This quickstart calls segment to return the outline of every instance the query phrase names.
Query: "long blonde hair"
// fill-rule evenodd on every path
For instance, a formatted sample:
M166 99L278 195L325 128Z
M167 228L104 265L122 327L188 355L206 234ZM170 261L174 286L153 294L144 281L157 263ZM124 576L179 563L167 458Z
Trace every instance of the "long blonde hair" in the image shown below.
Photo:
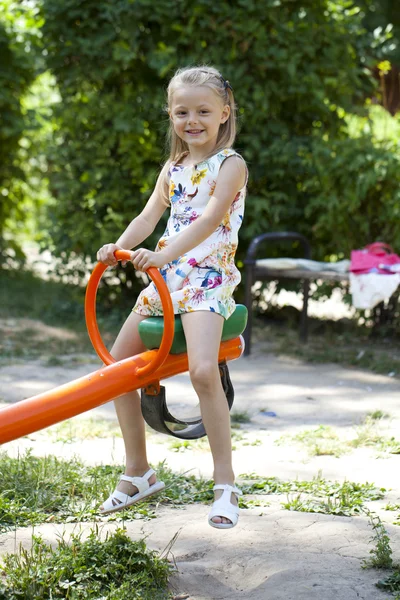
M216 68L207 66L199 66L180 69L173 76L168 86L168 104L167 111L171 106L173 93L180 87L185 86L206 86L213 90L221 100L224 106L229 104L230 110L230 114L226 122L221 124L219 130L215 147L210 156L213 155L223 149L232 147L236 136L236 106L232 89L230 85ZM170 150L170 160L175 161L183 154L188 151L188 146L175 132L172 122L170 121L168 134L168 138Z

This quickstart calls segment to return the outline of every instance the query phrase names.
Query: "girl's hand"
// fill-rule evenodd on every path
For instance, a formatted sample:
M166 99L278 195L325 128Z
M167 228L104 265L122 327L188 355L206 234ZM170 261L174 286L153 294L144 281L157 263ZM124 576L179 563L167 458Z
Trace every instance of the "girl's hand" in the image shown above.
M114 255L116 250L126 250L119 245L112 243L106 244L99 249L97 253L97 260L102 263L109 266L113 266L117 265L118 261ZM122 264L125 265L127 261L122 261Z
M140 271L146 271L150 267L162 268L167 262L162 252L154 252L143 248L139 248L131 253L131 260L135 268Z

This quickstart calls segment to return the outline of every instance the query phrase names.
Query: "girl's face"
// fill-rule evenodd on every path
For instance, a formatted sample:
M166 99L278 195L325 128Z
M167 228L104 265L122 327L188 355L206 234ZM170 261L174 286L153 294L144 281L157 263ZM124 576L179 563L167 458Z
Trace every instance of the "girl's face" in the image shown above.
M220 125L228 120L230 113L230 109L229 105L223 105L219 97L213 90L206 86L185 86L177 88L173 94L169 113L176 133L181 139L187 143L189 148L206 155L212 151L216 144L218 134Z

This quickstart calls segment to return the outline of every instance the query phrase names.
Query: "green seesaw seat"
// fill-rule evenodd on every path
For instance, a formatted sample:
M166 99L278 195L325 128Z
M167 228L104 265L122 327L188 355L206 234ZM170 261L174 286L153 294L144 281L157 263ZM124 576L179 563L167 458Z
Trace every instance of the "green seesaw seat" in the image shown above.
M166 398L166 391L164 386L159 386L158 391L150 388L141 389L141 404L143 416L146 422L155 430L180 439L188 440L203 437L206 433L200 414L192 417L178 418L171 414L168 408ZM139 325L140 337L148 350L160 348L163 332L163 317L151 317L142 321ZM227 341L236 338L242 334L246 326L247 320L247 308L242 305L236 305L235 311L224 323L222 335L222 341ZM186 353L186 342L180 316L178 314L175 318L175 331L173 343L170 352L172 354ZM234 400L234 391L226 362L221 362L219 366L221 381L228 405L230 410Z
M142 321L139 325L139 333L141 338L147 349L151 350L159 348L161 343L163 332L163 317L151 317ZM235 338L242 334L246 326L247 320L247 308L243 305L238 304L233 314L224 322L221 341L227 341ZM186 342L180 315L175 315L175 330L174 337L170 353L173 354L178 354L186 352Z

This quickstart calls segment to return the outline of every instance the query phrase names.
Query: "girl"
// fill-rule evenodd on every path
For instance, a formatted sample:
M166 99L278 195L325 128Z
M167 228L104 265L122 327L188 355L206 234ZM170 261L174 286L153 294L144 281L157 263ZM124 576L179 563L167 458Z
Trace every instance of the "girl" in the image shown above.
M97 253L98 260L107 265L116 265L114 253L117 249L130 249L139 245L152 233L166 208L170 207L170 215L165 232L158 243L155 252L142 248L133 251L131 260L137 270L144 271L150 267L159 268L170 290L175 314L181 314L187 345L191 381L199 398L203 422L208 436L214 464L215 500L209 516L209 525L219 528L233 528L238 520L237 496L241 493L234 485L234 475L232 465L229 412L218 369L218 355L223 323L234 311L235 305L232 295L241 278L234 262L238 232L243 216L247 170L243 159L231 148L236 135L235 104L231 86L214 67L194 67L177 71L168 86L168 111L170 122L170 157L162 169L153 192L144 209L130 224L115 244L106 244ZM164 485L149 466L146 455L145 430L138 393L134 391L115 400L115 406L124 441L126 454L126 468L116 489L100 508L102 515L118 511L163 489ZM112 354L118 361L145 350L138 334L138 325L143 318L163 314L156 287L151 283L139 296L131 314L123 326L112 349Z

